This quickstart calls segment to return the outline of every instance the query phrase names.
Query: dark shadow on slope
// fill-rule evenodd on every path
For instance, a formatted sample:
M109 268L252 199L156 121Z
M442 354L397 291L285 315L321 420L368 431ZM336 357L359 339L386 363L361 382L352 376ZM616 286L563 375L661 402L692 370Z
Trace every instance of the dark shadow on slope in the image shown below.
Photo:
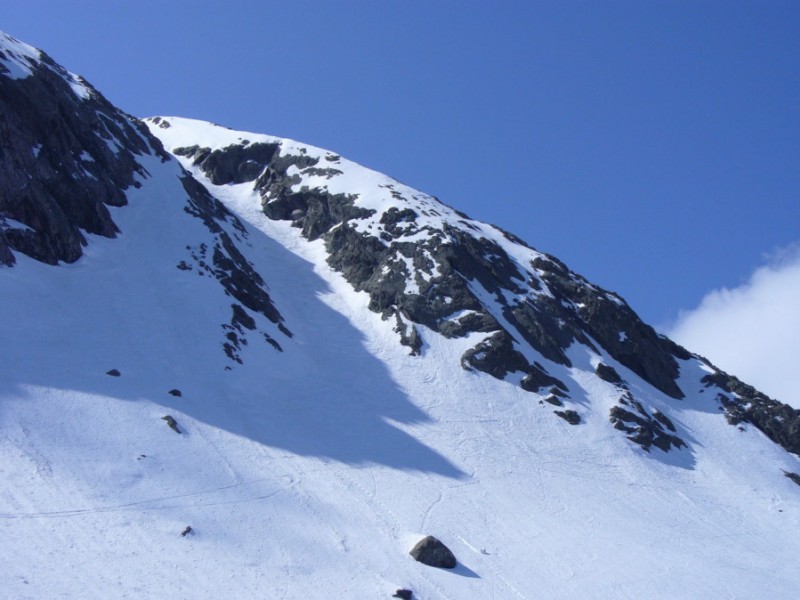
M480 579L480 575L462 563L460 561L456 566L451 572L457 575L468 578L475 578Z
M4 340L24 335L26 342L15 349L4 344L0 378L0 394L36 399L23 386L39 386L97 394L133 401L150 400L180 420L181 414L270 447L283 449L290 453L354 465L379 464L396 469L434 473L457 479L465 475L446 458L390 422L402 425L421 424L431 421L396 384L383 362L366 349L363 335L342 315L325 304L321 297L331 292L325 282L313 272L312 266L263 234L251 229L248 256L270 287L270 293L295 337L280 339L285 352L278 352L252 332L242 354L243 366L230 361L221 350L222 331L213 339L195 339L191 322L192 302L208 302L211 280L195 277L190 285L153 298L137 293L135 277L120 268L120 280L107 284L116 292L117 314L129 315L124 324L110 320L100 309L102 291L92 287L77 269L69 297L59 297L63 290L56 288L42 291L69 306L82 306L72 314L42 314L35 326L20 324L19 331L5 332ZM231 305L219 288L215 301L223 308ZM120 369L120 377L105 375L110 368ZM182 397L169 396L168 389L181 389ZM98 435L124 435L124 431L98 433ZM268 332L269 322L257 321ZM227 313L220 313L219 323L224 323Z

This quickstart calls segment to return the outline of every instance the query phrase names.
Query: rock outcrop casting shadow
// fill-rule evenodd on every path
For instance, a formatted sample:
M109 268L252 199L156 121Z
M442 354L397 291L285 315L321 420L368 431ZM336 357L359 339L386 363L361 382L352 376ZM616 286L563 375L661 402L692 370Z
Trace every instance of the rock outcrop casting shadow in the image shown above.
M207 279L194 277L187 286L168 285L174 269L167 272L164 293L151 294L152 272L163 271L157 248L146 257L135 256L117 240L94 240L92 265L48 266L23 257L1 287L0 302L10 340L17 322L36 322L0 364L0 395L36 398L23 389L37 386L88 393L134 401L148 400L259 443L304 456L313 456L353 464L382 464L396 469L428 472L456 478L464 476L449 460L391 423L424 425L429 419L398 386L383 363L366 349L364 336L346 318L322 300L331 291L309 264L263 234L251 229L248 256L265 279L294 337L281 339L282 353L253 333L242 354L244 365L227 359L220 345L228 301L217 291L209 298ZM219 303L219 320L205 318L215 312L206 303ZM123 373L118 379L105 374L111 366ZM182 398L169 395L165 390L182 389Z

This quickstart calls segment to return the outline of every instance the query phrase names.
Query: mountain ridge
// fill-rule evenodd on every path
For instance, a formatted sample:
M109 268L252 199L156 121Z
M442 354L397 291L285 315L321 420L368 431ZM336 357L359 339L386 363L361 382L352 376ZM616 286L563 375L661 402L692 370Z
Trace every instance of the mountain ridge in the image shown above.
M792 564L800 515L796 484L798 412L767 397L664 338L639 320L624 301L506 232L471 219L437 200L333 153L300 143L170 116L138 121L104 104L103 128L86 127L80 112L98 114L99 93L77 94L72 85L87 85L29 47L0 37L0 121L26 133L1 140L7 179L0 178L0 252L5 242L6 266L0 268L0 330L11 343L0 362L1 453L7 489L0 497L5 589L15 597L204 596L307 598L330 592L359 598L389 597L396 588L412 589L416 598L565 597L682 597L767 594L787 598L799 580ZM70 197L114 226L86 230L48 181L92 182L87 173L112 184L112 194L97 195L92 184ZM430 570L406 555L416 541L431 533L448 543L460 563L453 573ZM59 106L80 111L59 123L67 133L59 139L42 138L37 108L57 115ZM33 217L42 206L64 215L63 231ZM24 174L42 191L25 197L14 184ZM130 177L114 179L118 160ZM36 101L46 82L54 92Z

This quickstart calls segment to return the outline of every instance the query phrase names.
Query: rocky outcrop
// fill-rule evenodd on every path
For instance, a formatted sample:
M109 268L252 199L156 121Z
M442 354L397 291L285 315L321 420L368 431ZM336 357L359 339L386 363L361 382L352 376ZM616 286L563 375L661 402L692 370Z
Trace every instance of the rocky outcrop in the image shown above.
M268 218L290 222L309 240L324 240L329 264L357 290L368 293L370 309L393 321L399 341L414 355L426 352L422 332L429 330L450 338L476 337L476 341L461 355L461 367L518 383L524 390L541 395L540 401L561 408L556 414L570 423L580 423L580 415L567 405L571 400L568 386L555 375L555 367L573 368L568 351L575 343L615 361L616 367L600 363L595 371L598 378L619 387L620 401L610 412L610 423L647 451L654 446L666 451L686 445L667 416L636 401L617 369L623 367L673 399L680 400L685 394L678 384L681 362L697 358L644 323L622 298L589 282L552 256L538 252L511 234L475 221L432 198L384 178L365 201L344 187L326 184L345 169L339 156L278 141L252 144L240 138L240 142L216 149L197 146L178 148L175 152L188 158L215 184L251 181ZM743 391L740 395L724 393L731 381L718 372L724 406L730 421L748 420L790 451L797 452L800 421L793 409ZM527 358L526 346L541 357L540 362ZM744 398L756 398L748 405Z
M666 453L673 448L680 449L686 446L685 442L675 434L676 428L670 419L658 411L649 414L642 405L627 392L620 400L620 405L611 408L609 420L615 428L626 433L629 440L639 445L648 453L653 445Z
M263 171L263 165L268 164L275 156L279 149L279 144L250 143L244 143L224 150L213 150L197 146L173 149L174 154L191 158L200 168L214 185L237 184L252 181ZM153 119L156 124L162 121Z
M422 344L415 323L450 338L484 332L484 339L463 354L460 365L503 379L510 373L522 373L521 387L534 393L546 387L568 388L540 364L531 364L514 345L526 342L549 361L571 367L565 350L576 341L600 352L596 345L657 388L675 398L684 397L676 382L679 370L677 359L689 354L645 325L620 298L589 283L551 256L536 252L510 233L500 232L507 241L525 247L534 258L526 266L511 258L499 242L482 234L483 230L464 215L448 209L433 199L410 198L394 184L383 184L391 199L404 202L405 206L388 205L380 214L358 206L357 195L331 192L324 186L303 185L312 176L337 173L338 156L313 157L301 150L289 153L270 144L240 144L214 150L197 146L176 149L176 153L191 159L214 184L242 180L240 161L260 163L246 172L261 197L265 214L272 219L290 221L308 240L323 239L329 255L327 262L358 290L369 293L371 309L396 321L400 341L414 353L421 353ZM445 209L453 214L453 219L438 218Z
M118 110L87 82L63 69L45 54L0 33L0 209L0 265L13 265L15 250L45 263L74 262L83 254L84 232L113 238L119 231L107 207L127 205L126 189L140 185L150 175L140 163L144 155L160 158L162 162L174 160L143 123ZM284 335L291 336L268 293L265 283L236 245L248 235L241 222L189 174L184 172L180 179L187 197L176 196L176 202L185 201L184 212L200 220L212 236L212 241L188 247L187 258L175 266L182 270L192 270L217 280L226 294L236 300L230 322L223 325L225 340L222 347L232 360L240 361L239 351L247 341L246 332L257 329L253 315L262 314ZM254 179L262 172L261 162L273 159L278 145L246 144L228 152L192 150L214 181L232 183ZM279 350L281 345L269 334L262 332L264 340Z
M796 409L772 399L732 376L718 370L712 374L706 375L702 380L708 388L715 387L721 390L717 395L717 399L725 413L727 421L733 426L744 422L752 424L773 441L794 454L800 455L800 410Z
M689 353L656 333L654 329L644 323L624 301L616 295L591 284L583 278L567 269L562 262L548 255L533 262L561 309L559 317L572 324L575 339L586 345L593 346L592 340L599 344L608 354L658 389L674 398L681 399L684 395L675 381L680 373L676 358L689 358Z
M292 334L283 324L283 319L266 290L266 282L247 260L221 224L227 222L242 239L247 237L246 229L234 215L191 176L185 174L181 180L188 195L185 211L201 220L214 237L215 243L211 246L202 244L191 251L194 267L185 262L177 267L184 270L193 268L218 280L227 293L249 310L262 315L277 325L279 330L289 338ZM224 344L226 355L240 363L237 352L241 339L234 332L242 333L242 328L255 330L255 322L238 304L234 304L233 315L230 324L225 326L228 341ZM275 340L267 335L267 341L274 346L280 347Z
M11 250L20 252L45 263L73 262L82 255L82 248L86 243L84 232L112 238L119 232L106 207L126 205L125 191L147 175L135 158L146 154L167 157L159 143L141 123L115 108L101 94L85 81L67 72L45 54L27 58L31 73L25 77L13 78L0 66L0 218L0 263L9 264L14 262Z
M581 423L581 419L579 414L575 411L570 409L571 410L559 411L554 411L554 414L560 417L564 420L571 425L577 425Z

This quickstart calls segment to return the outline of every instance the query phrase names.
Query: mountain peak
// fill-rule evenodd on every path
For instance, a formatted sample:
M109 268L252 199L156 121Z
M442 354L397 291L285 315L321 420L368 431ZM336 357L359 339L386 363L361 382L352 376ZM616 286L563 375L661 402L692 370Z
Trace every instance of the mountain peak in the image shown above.
M100 93L35 50L5 36L0 41L0 151L0 328L6 344L0 365L0 460L7 485L0 501L5 543L0 550L8 593L15 597L160 597L219 596L308 598L322 595L487 598L644 596L669 598L726 593L779 596L799 583L791 558L798 553L800 412L771 399L655 332L619 295L590 282L560 261L495 226L477 221L430 196L327 150L289 140L176 117L133 118L106 101ZM412 560L408 553L421 540L434 538L454 554L455 568L444 573Z

